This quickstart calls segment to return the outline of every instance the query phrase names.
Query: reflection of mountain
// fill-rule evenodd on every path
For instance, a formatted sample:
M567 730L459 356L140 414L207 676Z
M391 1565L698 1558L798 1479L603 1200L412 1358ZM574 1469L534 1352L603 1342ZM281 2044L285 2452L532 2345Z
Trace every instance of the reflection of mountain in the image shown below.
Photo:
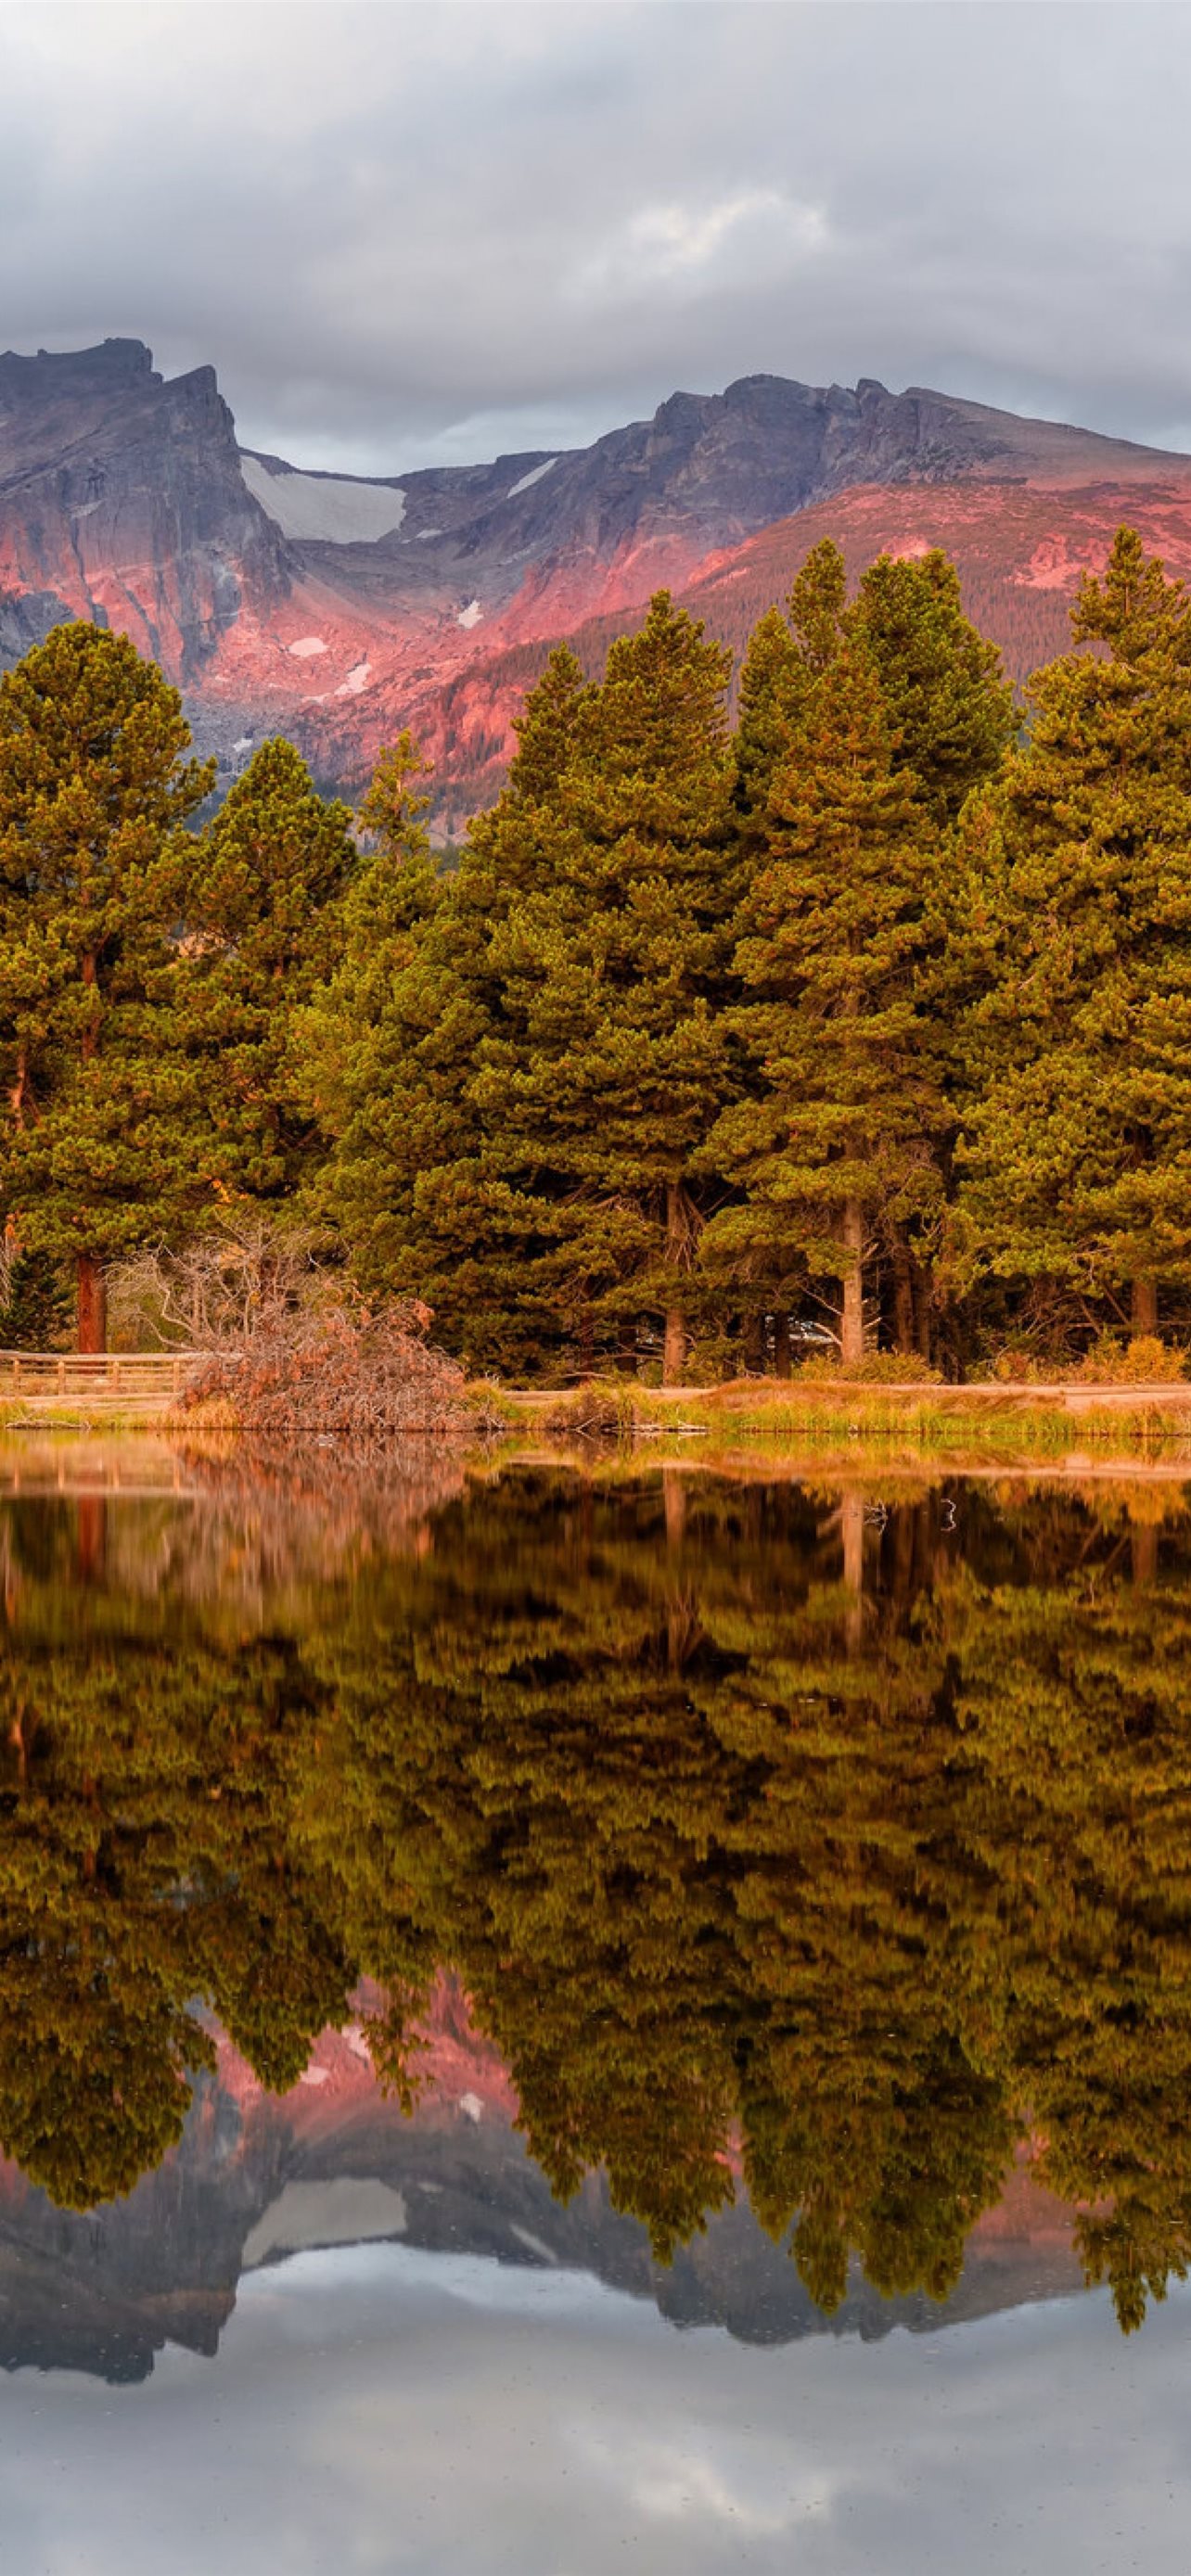
M830 2321L815 2307L788 2254L761 2231L746 2202L716 2215L666 2269L652 2262L643 2227L613 2211L603 2176L590 2174L568 2207L556 2202L513 2125L513 2095L498 2061L447 1995L435 2017L426 2091L411 2119L378 2090L356 2032L324 2035L298 2088L278 2102L263 2094L242 2060L222 2046L219 2077L201 2079L180 2147L126 2199L78 2216L58 2211L11 2166L0 2169L0 2367L81 2370L115 2382L145 2378L165 2343L214 2355L244 2272L307 2247L389 2238L433 2252L477 2254L500 2263L580 2270L655 2304L678 2327L718 2325L743 2342L776 2344L823 2331L878 2336L898 2323L916 2330L1079 2289L1082 2279L1062 2210L1022 2174L1011 2178L1002 2205L975 2230L959 2288L940 2308L921 2295L885 2302L855 2273L844 2303Z
M658 584L686 592L717 633L737 645L749 620L779 596L823 529L839 535L854 569L880 552L951 548L972 609L1022 673L1060 646L1079 569L1101 559L1115 522L1128 514L1182 571L1191 563L1191 460L916 388L899 395L872 381L820 389L775 376L752 376L715 395L673 394L653 415L568 454L539 452L376 479L297 471L281 459L243 452L209 366L164 383L141 342L117 339L81 353L0 356L0 665L67 613L123 628L184 687L200 734L231 769L262 730L291 732L324 775L352 780L404 722L423 733L456 816L493 785L511 742L509 723L546 638L582 629L596 651L594 620L628 623Z

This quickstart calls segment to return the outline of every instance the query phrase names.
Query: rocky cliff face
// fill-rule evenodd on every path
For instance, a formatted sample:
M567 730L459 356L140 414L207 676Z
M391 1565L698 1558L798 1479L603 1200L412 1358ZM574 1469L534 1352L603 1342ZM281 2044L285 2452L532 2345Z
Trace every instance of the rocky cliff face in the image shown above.
M300 741L322 776L354 785L383 741L406 721L421 729L441 764L444 795L457 814L496 783L518 697L556 635L586 628L592 653L662 585L693 594L715 631L738 643L743 620L781 593L816 534L837 531L857 565L882 548L949 543L987 624L1018 669L1029 666L1035 627L1049 644L1083 564L1099 560L1118 516L1149 517L1177 562L1191 555L1191 461L918 390L895 395L873 381L821 390L771 375L744 379L714 397L675 393L654 415L569 454L535 453L375 480L296 471L279 458L242 452L210 368L164 383L140 342L112 341L86 353L0 357L0 663L12 661L62 615L90 617L125 630L184 688L199 740L233 769L263 731L284 729ZM1046 598L1050 619L1015 615L1019 592Z
M286 593L290 575L276 529L244 486L231 414L219 395L213 370L205 367L168 384L153 369L149 351L136 341L113 341L78 355L0 356L0 607L6 648L44 632L55 611L119 627L182 682L199 683L223 636L247 613L263 614Z

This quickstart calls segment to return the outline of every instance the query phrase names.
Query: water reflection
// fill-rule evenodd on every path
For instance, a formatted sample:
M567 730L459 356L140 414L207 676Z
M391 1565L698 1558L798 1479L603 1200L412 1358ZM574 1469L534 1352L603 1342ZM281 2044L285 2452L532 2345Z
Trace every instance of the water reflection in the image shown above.
M219 2072L217 2022L258 2086L318 2103L319 2032L348 2027L406 2107L441 2065L443 1996L466 1992L476 2038L508 2068L530 2160L500 2222L570 2261L562 2226L620 2229L634 2287L695 2280L744 2186L755 2231L793 2254L756 2258L788 2332L818 2309L864 2323L880 2299L941 2300L957 2291L967 2242L1024 2153L1036 2184L1070 2206L1083 2275L1108 2281L1126 2327L1186 2264L1191 2216L1191 1524L1177 1488L980 1485L832 1492L683 1475L515 1469L471 1476L440 1458L386 1493L355 1495L316 1462L304 1489L255 1472L171 1466L160 1491L114 1497L109 1475L36 1475L0 1499L5 1733L0 1804L0 2144L53 2205L79 2213L122 2196L184 2141L150 2189L183 2204L197 2139L234 2218L237 2258L287 2183L321 2176L284 2158L246 2196L240 2095ZM372 2155L349 2169L416 2202L410 2175ZM420 2155L433 2083L411 2128L387 2119Z

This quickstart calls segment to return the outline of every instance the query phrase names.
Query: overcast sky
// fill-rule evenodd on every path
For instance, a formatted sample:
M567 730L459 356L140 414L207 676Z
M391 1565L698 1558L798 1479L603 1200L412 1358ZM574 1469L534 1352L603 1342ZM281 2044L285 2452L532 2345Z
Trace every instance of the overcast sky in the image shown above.
M431 0L431 5L218 5L56 5L0 0L0 346L66 348L118 333L147 338L167 373L212 360L245 440L305 463L394 472L410 464L577 443L648 411L677 386L712 391L743 372L770 371L812 380L917 382L1191 449L1191 7L1077 0L819 0Z

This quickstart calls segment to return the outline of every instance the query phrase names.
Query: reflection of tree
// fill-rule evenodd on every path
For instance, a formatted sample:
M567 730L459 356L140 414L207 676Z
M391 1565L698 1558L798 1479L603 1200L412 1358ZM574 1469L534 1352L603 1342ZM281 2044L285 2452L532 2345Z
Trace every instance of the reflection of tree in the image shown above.
M297 1879L283 1837L288 1765L313 1712L310 1685L291 1642L255 1641L232 1656L198 1645L108 1643L92 1632L75 1647L10 1632L0 1648L0 1685L10 1718L0 1785L0 2141L61 2204L82 2207L124 2190L179 2137L189 2097L188 2073L213 2062L212 2043L195 2010L196 1997L212 2005L266 2082L284 2086L297 2079L319 2027L342 2014L349 1979L320 1914Z
M1191 2252L1191 1555L1178 1531L1140 1546L1119 1497L967 1498L962 1557L938 1497L849 1515L835 1496L648 1478L604 1487L562 1473L496 1477L437 1510L421 1547L334 1553L334 1572L261 1598L255 1630L224 1634L191 1603L170 1641L93 1579L85 1643L68 1642L58 1550L23 1574L3 1679L15 1720L0 1811L0 2091L5 2142L58 2197L83 2202L122 2187L178 2133L188 2068L205 2057L193 1997L213 2005L266 2083L289 2083L360 1971L390 1992L376 2050L399 2081L416 2072L416 2015L437 1965L456 1968L516 2078L529 2145L562 2192L596 2161L664 2254L730 2194L738 2155L761 2221L793 2239L799 2271L823 2305L838 2303L853 2255L883 2292L950 2289L974 2218L995 2198L1016 2137L1032 2128L1051 2187L1082 2206L1079 2237L1090 2276L1108 2278L1126 2325Z
M339 1707L299 1830L308 1845L345 1848L344 1901L357 1910L348 1945L409 1990L432 1957L450 1957L513 2066L530 2142L560 2188L600 2155L620 2205L640 2212L663 2249L727 2189L726 2155L738 2127L754 2206L776 2233L797 2213L796 2259L817 2296L837 2300L851 2250L883 2290L951 2286L972 2219L995 2197L1015 2133L1032 2122L1046 2134L1049 2179L1097 2211L1080 2222L1088 2266L1108 2272L1126 2319L1133 2276L1155 2286L1181 2258L1191 2187L1178 2156L1188 1952L1168 1900L1157 1915L1146 1882L1180 1866L1179 1640L1186 1586L1164 1579L1158 1656L1119 1506L973 1507L974 1546L998 1580L938 1576L937 1508L924 1503L871 1532L861 1622L838 1517L801 1499L697 1488L678 1547L665 1545L661 1499L504 1486L438 1525L436 1556L363 1629L328 1642L319 1663ZM1165 1656L1175 1679L1157 1782L1138 1717ZM1127 2143L1136 2105L1149 2140L1145 2153Z

